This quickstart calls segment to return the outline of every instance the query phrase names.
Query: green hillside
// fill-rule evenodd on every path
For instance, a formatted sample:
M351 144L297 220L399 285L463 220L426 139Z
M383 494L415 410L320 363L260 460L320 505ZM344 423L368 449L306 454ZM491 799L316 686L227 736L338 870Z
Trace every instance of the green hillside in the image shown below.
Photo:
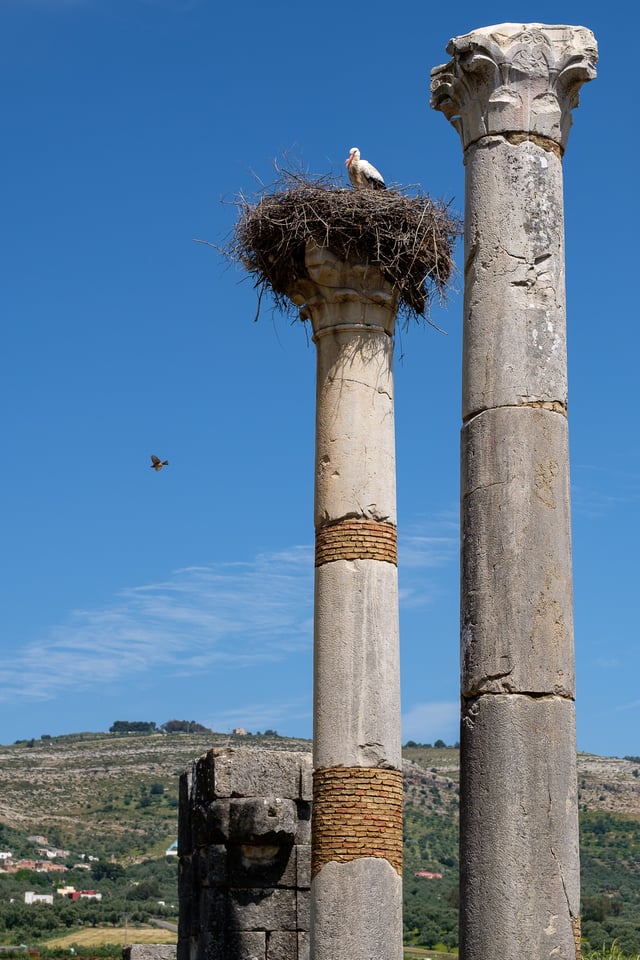
M640 953L640 761L637 757L625 760L578 754L578 769L583 936L592 949L598 949L615 941L626 954ZM457 803L459 760L457 751L404 747L405 773L404 858L404 910L405 942L429 946L442 943L452 947L457 943L458 864L458 836ZM414 876L418 872L442 873L442 879L431 880Z
M175 921L177 914L177 858L164 855L177 836L179 774L196 758L212 747L262 746L272 749L311 750L309 741L257 735L230 736L207 733L153 733L126 735L85 733L0 746L0 851L11 851L14 859L31 859L40 845L66 853L53 860L69 868L64 874L42 874L29 869L10 874L0 872L0 944L38 943L57 932L100 924L143 923L153 916ZM616 939L626 953L640 952L640 761L578 755L584 936L594 950ZM414 946L454 948L457 942L459 755L453 747L405 746L404 895L405 940ZM57 896L52 904L24 904L24 892L49 893L64 885L100 891L103 900L69 901Z

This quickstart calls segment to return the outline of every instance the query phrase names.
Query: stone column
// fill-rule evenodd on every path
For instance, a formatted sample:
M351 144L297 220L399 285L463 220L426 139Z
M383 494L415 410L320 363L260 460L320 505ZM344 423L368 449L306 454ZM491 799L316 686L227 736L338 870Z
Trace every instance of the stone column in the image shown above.
M395 478L395 446L392 361L397 295L375 267L344 263L324 249L307 249L307 270L311 279L297 283L290 295L302 307L301 316L311 321L317 352L317 379L315 507L316 555L314 650L314 769L312 829L311 960L402 960L402 796Z
M596 43L590 31L581 27L505 24L478 30L449 42L450 62L432 71L432 106L444 113L461 135L466 170L462 465L461 470L462 557L461 568L461 960L579 957L579 882L566 357L562 158L580 86L595 76Z

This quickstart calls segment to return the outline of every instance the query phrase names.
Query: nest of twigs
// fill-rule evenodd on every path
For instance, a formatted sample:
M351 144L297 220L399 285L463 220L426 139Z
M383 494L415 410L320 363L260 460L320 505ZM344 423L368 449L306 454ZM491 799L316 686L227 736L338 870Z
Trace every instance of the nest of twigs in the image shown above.
M249 200L242 195L236 202L240 214L233 233L224 252L229 259L242 265L254 279L258 295L258 313L264 293L270 294L278 309L297 316L297 309L286 295L299 279L306 279L305 248L309 242L325 248L345 262L374 264L399 293L399 313L407 319L429 318L429 306L435 297L442 303L454 269L453 250L456 239L462 232L460 219L452 214L447 203L432 200L427 194L410 195L398 189L374 190L345 188L329 177L311 179L306 175L285 171L276 183Z

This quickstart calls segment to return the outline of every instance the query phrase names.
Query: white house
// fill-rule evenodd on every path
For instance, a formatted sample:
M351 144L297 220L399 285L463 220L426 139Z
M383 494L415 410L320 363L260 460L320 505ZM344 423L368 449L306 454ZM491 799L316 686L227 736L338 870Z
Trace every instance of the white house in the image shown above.
M40 857L45 857L49 859L61 858L65 858L69 857L69 850L58 849L38 848L36 852L37 852Z
M24 900L25 904L40 903L44 903L53 904L53 894L37 894L31 891L27 891L24 895Z

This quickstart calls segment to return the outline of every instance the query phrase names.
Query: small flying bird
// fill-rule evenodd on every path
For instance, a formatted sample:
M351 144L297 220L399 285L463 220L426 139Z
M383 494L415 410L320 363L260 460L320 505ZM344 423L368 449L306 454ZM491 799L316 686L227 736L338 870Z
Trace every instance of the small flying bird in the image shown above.
M168 465L170 461L166 460L162 461L156 455L151 455L151 468L157 471L161 471L162 467Z
M361 159L360 152L357 147L353 147L350 151L349 156L345 162L351 183L356 188L383 189L387 188L385 182L379 171L370 163L366 160Z

